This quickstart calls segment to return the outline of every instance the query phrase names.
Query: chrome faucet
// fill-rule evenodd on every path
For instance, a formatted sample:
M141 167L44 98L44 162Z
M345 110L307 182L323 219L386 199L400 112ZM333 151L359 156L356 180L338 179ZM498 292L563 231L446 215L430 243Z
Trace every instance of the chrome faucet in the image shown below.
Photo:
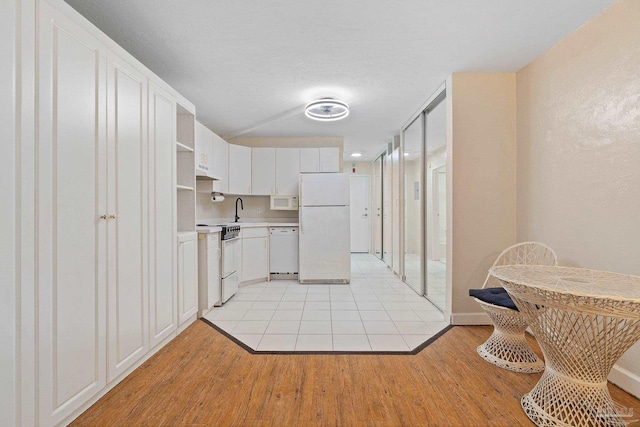
M238 201L240 201L241 210L243 210L243 202L241 198L237 198L236 200L235 213L235 222L237 223L239 219L238 212Z

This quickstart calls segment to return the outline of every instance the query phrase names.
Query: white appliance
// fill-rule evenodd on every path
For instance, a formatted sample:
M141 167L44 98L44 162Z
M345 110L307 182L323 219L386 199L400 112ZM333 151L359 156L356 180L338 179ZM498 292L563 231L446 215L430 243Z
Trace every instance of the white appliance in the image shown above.
M221 271L221 304L226 302L237 292L240 278L239 277L241 262L241 242L238 236L240 228L239 226L223 226L221 234L221 250L222 254Z
M278 275L289 275L298 273L298 249L299 227L274 226L270 228L270 239L269 244L270 248L269 259L269 271L273 278L277 278Z
M270 210L298 210L298 196L292 195L270 195Z
M306 173L300 175L299 241L299 283L349 283L351 274L350 245L350 207L349 178L348 174L338 173Z

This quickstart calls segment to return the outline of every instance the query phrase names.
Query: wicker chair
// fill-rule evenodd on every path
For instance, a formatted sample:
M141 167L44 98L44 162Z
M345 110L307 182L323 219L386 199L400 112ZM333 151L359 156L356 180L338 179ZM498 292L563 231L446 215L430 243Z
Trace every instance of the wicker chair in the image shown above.
M502 368L521 373L536 373L544 370L544 364L530 348L524 334L528 326L523 316L519 311L485 302L474 298L488 314L494 324L494 331L487 341L477 348L478 354L490 363ZM557 265L557 256L551 248L541 243L535 242L523 242L510 247L503 251L496 260L492 267L504 265ZM500 282L489 274L486 279L482 288L502 287Z

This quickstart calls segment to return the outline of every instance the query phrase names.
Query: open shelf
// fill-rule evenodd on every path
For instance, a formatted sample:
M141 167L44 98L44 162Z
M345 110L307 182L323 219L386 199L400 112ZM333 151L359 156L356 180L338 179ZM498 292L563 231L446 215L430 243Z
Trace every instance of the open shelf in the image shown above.
M194 152L194 149L180 142L176 141L176 147L178 152Z
M193 191L195 189L191 186L179 185L180 184L176 185L177 190L189 191Z

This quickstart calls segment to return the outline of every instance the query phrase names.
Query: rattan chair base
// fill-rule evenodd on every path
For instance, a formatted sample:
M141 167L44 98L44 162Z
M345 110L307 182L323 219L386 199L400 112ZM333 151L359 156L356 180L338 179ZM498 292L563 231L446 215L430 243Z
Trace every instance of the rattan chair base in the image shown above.
M606 383L600 384L590 384L573 381L548 369L547 369L534 389L522 397L521 404L527 416L538 426L548 426L607 427L611 426L620 427L626 426L630 420L626 420L620 416L614 402L611 398Z

